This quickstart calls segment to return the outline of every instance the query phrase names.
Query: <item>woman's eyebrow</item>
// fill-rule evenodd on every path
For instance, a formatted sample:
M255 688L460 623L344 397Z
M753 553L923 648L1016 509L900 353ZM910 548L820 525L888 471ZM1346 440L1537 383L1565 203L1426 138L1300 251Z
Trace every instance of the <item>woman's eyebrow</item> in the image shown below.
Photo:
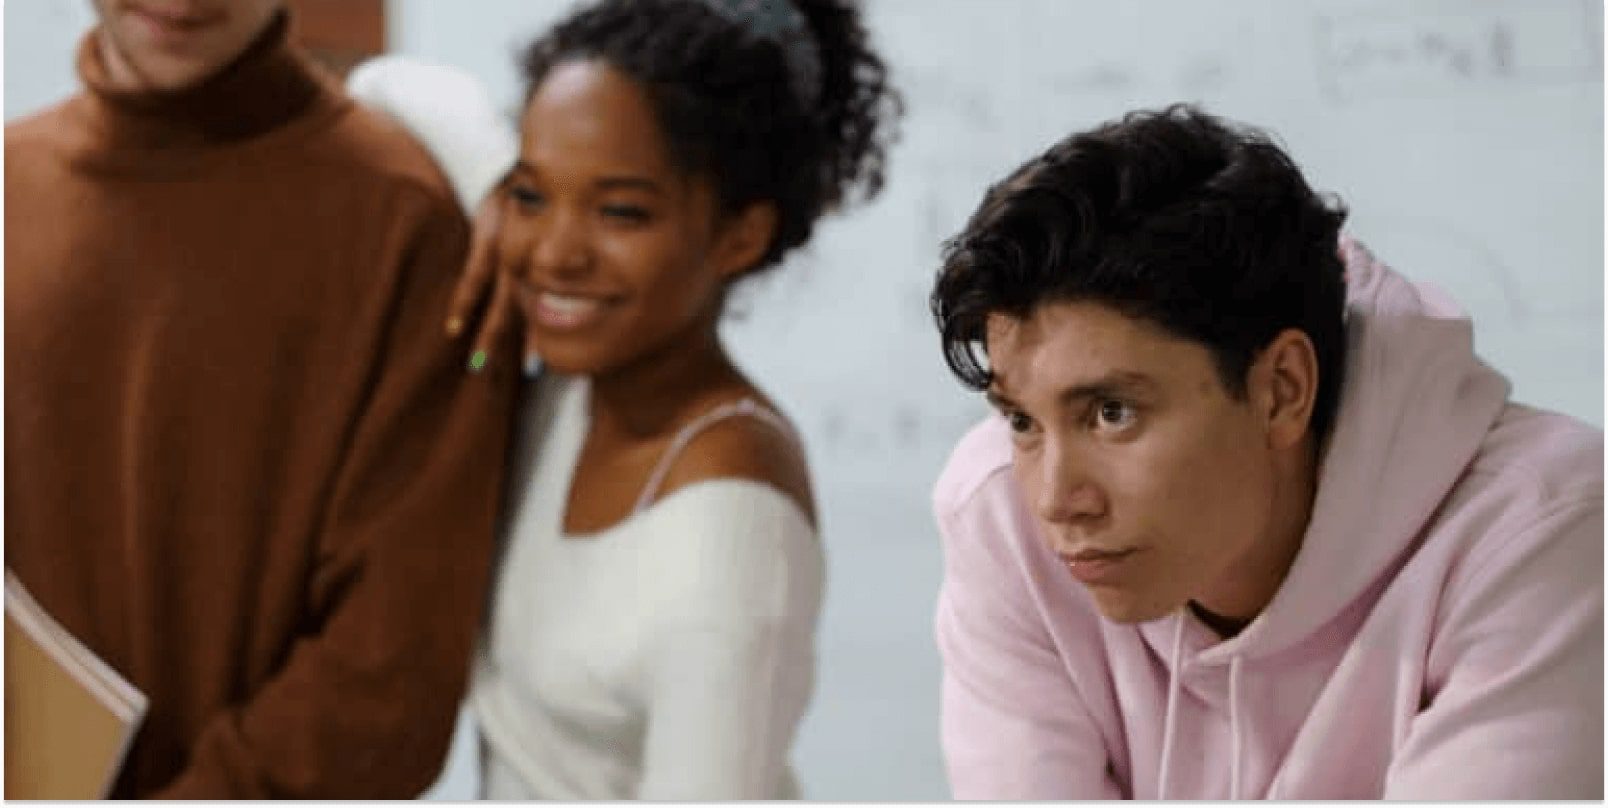
M620 176L606 176L595 181L594 185L603 190L640 190L661 195L665 192L659 183L646 177L622 175Z

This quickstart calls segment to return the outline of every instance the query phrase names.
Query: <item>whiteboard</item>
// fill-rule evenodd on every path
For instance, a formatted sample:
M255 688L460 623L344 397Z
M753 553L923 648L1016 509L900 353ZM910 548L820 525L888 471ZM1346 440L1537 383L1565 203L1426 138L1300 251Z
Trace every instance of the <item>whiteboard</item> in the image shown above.
M1475 316L1477 349L1514 382L1514 397L1603 424L1603 166L1602 6L1593 0L1326 1L1256 0L871 0L868 21L907 99L908 113L884 194L869 206L823 223L809 249L735 299L741 313L723 331L733 352L799 423L810 450L829 562L817 692L798 739L796 761L806 796L823 799L947 799L937 742L939 665L930 630L942 563L928 503L929 489L956 438L982 411L982 404L949 377L925 306L942 240L957 231L987 185L1059 138L1141 107L1198 100L1210 111L1273 130L1319 189L1339 195L1352 211L1347 229L1408 276L1441 284ZM475 17L428 0L398 2L398 50L470 68L513 110L521 90L510 54L568 3L482 2Z
M1586 0L870 0L868 22L909 105L887 186L878 201L820 225L813 246L739 294L724 333L736 357L797 421L809 448L829 563L816 692L794 755L806 796L818 799L945 799L947 795L937 743L938 661L930 630L942 563L928 503L929 489L956 438L983 412L982 403L948 376L925 305L942 240L956 232L988 184L1065 135L1140 108L1184 101L1274 131L1319 190L1337 194L1352 210L1347 229L1405 275L1442 286L1474 315L1477 351L1514 382L1514 398L1603 424L1603 169L1602 4ZM512 113L522 91L512 64L517 48L569 6L568 2L390 0L392 50L470 69ZM6 5L6 118L72 87L69 58L44 47L61 40L69 50L85 15L39 9L85 5L54 0L14 0ZM469 797L475 782L464 737L435 796Z

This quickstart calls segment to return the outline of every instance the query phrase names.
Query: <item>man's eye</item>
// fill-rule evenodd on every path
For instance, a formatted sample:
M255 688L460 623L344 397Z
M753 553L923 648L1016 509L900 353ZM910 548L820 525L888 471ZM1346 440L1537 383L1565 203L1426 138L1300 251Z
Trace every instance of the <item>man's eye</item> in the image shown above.
M1135 408L1125 402L1114 400L1107 400L1099 403L1097 414L1100 426L1111 428L1121 428L1130 425L1137 416Z

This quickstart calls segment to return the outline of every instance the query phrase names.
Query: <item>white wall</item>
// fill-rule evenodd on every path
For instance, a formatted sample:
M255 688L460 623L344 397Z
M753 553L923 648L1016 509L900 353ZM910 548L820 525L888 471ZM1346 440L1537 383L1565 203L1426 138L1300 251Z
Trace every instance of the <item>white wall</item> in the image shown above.
M94 16L89 0L10 0L0 5L4 18L4 116L7 121L47 105L71 93L78 86L72 67L75 46Z
M1515 397L1603 424L1603 162L1602 5L1583 0L870 0L869 23L909 101L904 143L894 151L888 188L878 202L819 228L815 246L746 295L747 316L725 330L735 353L798 420L810 449L830 562L817 694L799 739L795 758L807 795L819 799L941 799L947 796L936 740L938 663L931 641L931 610L940 576L939 549L927 506L928 489L953 442L982 407L947 376L924 305L941 239L955 232L987 184L1060 137L1139 107L1196 99L1213 111L1275 130L1318 188L1340 195L1353 210L1349 229L1405 274L1443 284L1475 315L1478 350L1514 381ZM468 68L512 111L520 93L512 62L515 50L569 4L536 0L391 0L394 50ZM6 5L6 118L70 87L60 28L78 26L66 0L14 0ZM474 793L466 735L437 795L461 797Z

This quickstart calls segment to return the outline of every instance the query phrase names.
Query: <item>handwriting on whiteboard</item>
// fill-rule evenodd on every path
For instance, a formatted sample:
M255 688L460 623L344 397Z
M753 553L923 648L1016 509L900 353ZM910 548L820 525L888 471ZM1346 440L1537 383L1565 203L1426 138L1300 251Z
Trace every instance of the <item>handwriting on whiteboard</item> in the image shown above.
M1595 14L1592 1L1574 2L1519 0L1467 0L1447 5L1392 4L1375 12L1317 16L1315 23L1319 69L1327 92L1338 101L1351 101L1367 96L1414 95L1496 83L1532 83L1600 80L1600 17Z

